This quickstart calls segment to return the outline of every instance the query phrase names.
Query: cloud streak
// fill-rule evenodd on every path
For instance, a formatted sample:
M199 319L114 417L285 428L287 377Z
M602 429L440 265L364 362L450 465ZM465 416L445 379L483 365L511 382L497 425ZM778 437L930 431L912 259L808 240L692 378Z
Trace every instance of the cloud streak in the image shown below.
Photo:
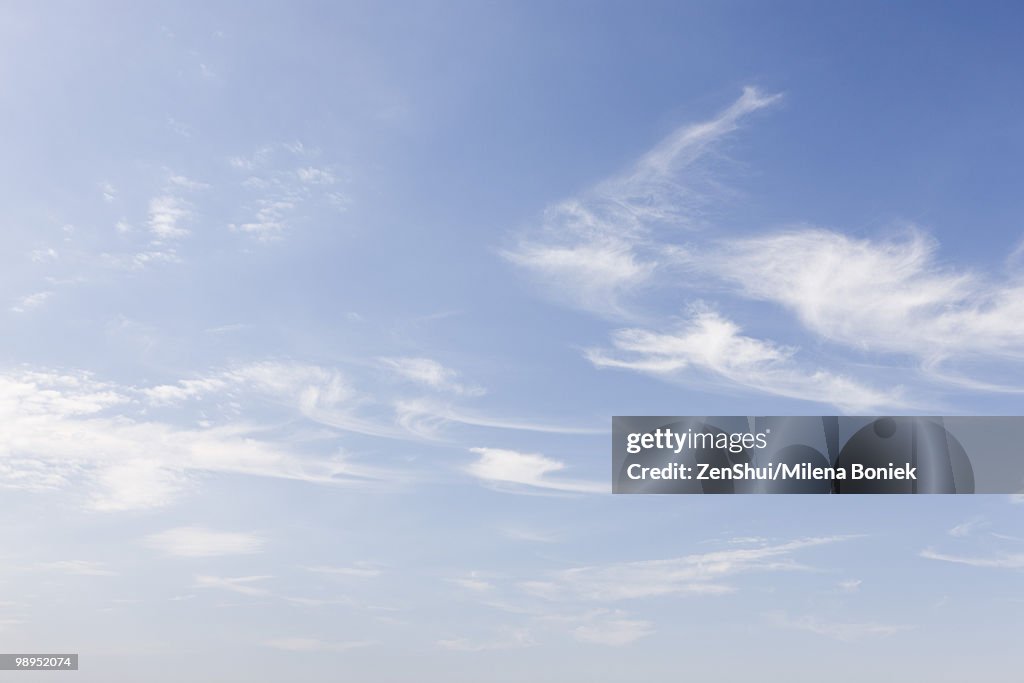
M884 352L913 354L932 363L961 353L1024 358L1024 281L999 281L939 264L937 241L918 230L911 230L902 237L883 241L854 238L824 229L803 229L724 241L683 261L694 271L733 284L744 297L778 304L791 311L804 326L821 337L853 348Z
M737 589L725 580L744 574L775 571L791 571L805 568L792 559L797 552L850 540L849 536L799 538L787 542L715 551L662 560L650 560L573 568L558 572L549 579L524 583L522 587L530 594L554 600L575 599L604 602L667 596L706 595L720 595L733 592Z
M681 331L654 332L636 328L616 331L612 344L630 352L630 358L591 349L589 356L597 365L619 367L675 380L683 367L703 369L711 379L784 396L834 404L847 413L894 407L929 408L896 387L875 388L850 374L872 365L890 370L906 368L909 381L926 383L927 390L913 391L913 397L934 394L934 385L985 392L1024 392L1024 386L990 380L1007 375L1001 368L1024 361L1024 278L1018 270L1003 278L947 264L940 258L938 241L914 226L887 238L854 237L818 226L765 230L756 235L731 234L707 219L704 207L729 195L728 189L709 181L708 167L717 149L749 114L776 104L780 98L748 87L737 101L712 119L680 128L638 159L632 168L546 209L541 228L523 235L502 254L562 302L607 317L639 322L652 302L659 307L666 291L685 298L677 306L693 305L695 297L716 296L715 309L753 300L770 316L785 311L818 348L824 342L849 354L845 372L795 363L793 349L735 334L713 340L728 346L729 356L712 358L687 348L692 340L734 323L697 314ZM864 363L865 353L877 356Z
M785 614L777 614L772 616L772 621L779 627L788 629L805 631L837 640L843 642L851 642L873 637L888 637L912 629L912 626L866 622L844 622L830 621L811 616L790 617Z
M987 557L956 555L944 553L928 548L920 552L921 558L987 569L1024 569L1024 553L1007 554L991 557Z
M624 172L597 184L582 195L558 203L545 211L542 227L535 236L521 238L515 246L502 252L506 259L529 273L567 302L585 309L615 317L629 317L625 298L647 284L666 262L652 232L663 226L698 228L700 205L706 200L701 190L702 172L696 165L720 142L737 129L745 116L779 102L781 95L764 93L748 86L739 99L711 120L678 128Z
M144 540L145 545L166 555L189 558L199 558L256 553L261 551L265 540L258 535L250 533L227 532L211 530L200 526L187 526L174 528L148 536Z
M5 486L31 490L62 488L85 482L91 508L112 511L165 506L193 485L195 476L208 471L287 479L325 484L364 485L387 477L382 469L359 466L340 454L312 456L299 454L287 439L272 438L266 426L234 418L220 425L189 427L152 419L140 407L148 393L99 381L89 375L20 370L0 374L0 468ZM343 389L331 381L303 385L296 380L331 377L298 373L275 373L259 366L242 373L264 388L289 390L299 409L311 409L341 396Z
M381 365L396 375L408 381L437 391L450 392L455 394L476 396L484 393L483 389L465 384L458 381L459 373L435 360L421 357L384 357L378 359Z
M509 490L538 489L571 493L610 493L610 484L588 481L567 479L551 476L566 470L566 464L536 453L525 453L507 449L487 448L472 448L471 451L480 457L466 467L466 472L483 482Z
M236 577L223 577L204 575L200 575L195 577L195 586L199 588L208 588L224 590L251 597L261 597L270 595L269 590L261 586L262 582L274 578L271 576L259 575Z
M874 389L851 378L820 369L807 369L795 360L797 350L743 335L738 325L712 310L697 310L673 330L661 332L635 328L617 330L612 337L613 350L589 349L585 355L597 367L626 369L680 381L693 377L693 371L749 389L787 397L835 404L847 413L871 412L879 408L901 405L899 389L884 391Z

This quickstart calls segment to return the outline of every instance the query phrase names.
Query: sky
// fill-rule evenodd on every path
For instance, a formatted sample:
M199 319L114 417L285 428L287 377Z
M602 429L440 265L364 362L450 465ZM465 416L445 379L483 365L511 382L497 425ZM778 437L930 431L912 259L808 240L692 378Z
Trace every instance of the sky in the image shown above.
M608 2L93 3L0 1L0 500L0 651L81 654L79 673L32 674L43 681L467 681L616 682L677 675L721 683L767 676L794 681L1017 681L1024 608L1024 496L769 497L611 496L611 415L1018 415L1024 390L1024 199L1019 190L1024 138L1022 10L1012 3Z

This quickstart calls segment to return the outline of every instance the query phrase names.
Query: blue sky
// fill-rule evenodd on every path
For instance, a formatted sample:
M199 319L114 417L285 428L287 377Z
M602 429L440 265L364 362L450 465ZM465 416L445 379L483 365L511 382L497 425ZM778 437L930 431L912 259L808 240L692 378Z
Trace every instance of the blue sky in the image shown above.
M0 636L5 651L80 651L79 681L194 681L359 680L627 681L682 672L698 680L735 681L784 669L787 679L1014 681L1024 587L1024 509L1019 497L844 499L609 496L610 415L1017 414L1024 385L1024 200L1018 190L1024 135L1020 10L1008 4L628 3L265 3L6 3L0 4L0 203L0 479L2 490Z

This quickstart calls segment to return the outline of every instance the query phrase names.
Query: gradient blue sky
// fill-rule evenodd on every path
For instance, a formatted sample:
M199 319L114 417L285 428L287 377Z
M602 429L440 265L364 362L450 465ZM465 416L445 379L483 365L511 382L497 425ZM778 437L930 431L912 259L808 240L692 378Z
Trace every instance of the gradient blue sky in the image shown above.
M611 414L744 415L865 413L1019 414L1024 385L1024 207L1019 160L1024 152L1023 12L1011 3L243 3L1 3L0 8L0 237L0 613L0 650L82 653L81 681L626 681L682 675L695 680L1019 681L1015 647L1024 629L1024 506L1021 498L611 497L608 476Z

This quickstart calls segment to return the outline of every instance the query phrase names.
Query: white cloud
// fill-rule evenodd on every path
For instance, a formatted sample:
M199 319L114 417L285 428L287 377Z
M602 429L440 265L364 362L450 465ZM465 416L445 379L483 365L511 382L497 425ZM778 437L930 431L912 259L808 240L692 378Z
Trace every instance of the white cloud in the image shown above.
M215 576L201 575L195 577L195 586L201 588L209 588L225 590L252 597L269 596L269 591L261 586L254 585L273 578L272 576L265 576L221 577Z
M189 234L189 230L182 225L191 218L192 213L186 202L177 196L169 194L165 194L152 198L149 204L149 229L157 240L169 240L183 237Z
M695 311L690 319L682 322L674 330L664 333L638 329L621 329L613 334L614 353L593 348L585 353L596 366L628 369L668 378L692 377L692 371L699 371L746 388L787 397L833 404L846 412L870 412L878 407L902 405L899 388L885 392L873 389L850 378L819 369L806 369L795 361L796 350L743 335L736 324L707 309Z
M334 168L305 165L295 168L295 156L303 159L318 155L319 151L308 149L300 143L264 145L248 157L241 156L228 159L231 167L248 174L241 182L242 188L256 194L245 206L248 217L230 223L228 227L233 231L250 236L262 242L273 242L282 239L298 221L308 217L311 211L319 206L330 206L335 209L346 209L351 199L337 188L341 182Z
M94 494L90 504L93 509L100 511L117 511L160 507L168 504L178 496L187 483L186 473L155 462L151 462L141 459L108 463L93 474L93 482L98 490Z
M276 198L277 199L262 199L257 202L258 208L252 221L239 224L233 224L229 227L235 231L249 234L262 241L272 241L280 238L288 228L288 224L286 220L286 215L296 208L296 203L292 200Z
M183 175L175 174L171 174L167 180L170 185L184 189L193 191L209 189L210 185L202 182L191 179Z
M701 123L680 127L657 145L626 172L599 183L580 196L566 200L549 208L544 214L543 227L538 236L521 239L516 246L503 252L506 258L539 278L559 297L588 310L617 315L627 314L622 297L646 284L665 258L651 238L651 230L660 226L694 227L699 224L700 207L705 200L699 188L707 182L702 170L694 165L739 126L742 117L779 101L780 95L764 95L754 88L746 88L739 99L713 119Z
M35 263L44 263L58 260L59 256L58 252L52 248L41 249L33 250L30 255L31 261Z
M1024 553L1005 554L994 557L985 557L954 555L942 553L929 548L921 551L920 556L927 559L935 560L981 568L1008 569L1024 569Z
M576 626L572 632L574 637L582 642L614 647L619 647L628 645L655 632L650 621L616 618L605 618Z
M494 584L484 578L482 574L474 571L465 576L449 579L449 581L468 591L475 593L486 593L491 591L495 588Z
M142 393L155 404L167 404L198 397L226 389L230 385L225 377L208 377L204 378L180 380L177 384L156 386L142 389Z
M265 541L260 535L249 533L216 531L197 526L187 526L170 529L148 536L144 540L145 545L168 555L180 557L197 558L256 553L261 551Z
M131 399L114 385L98 381L88 373L66 374L22 369L6 375L0 373L0 415L13 422L13 416L20 414L40 418L49 415L78 416L95 414L113 406L125 403Z
M772 620L779 626L785 628L806 631L845 642L855 641L871 637L888 637L911 629L912 627L905 625L884 624L867 622L836 622L823 620L810 616L789 617L784 614L773 615Z
M859 579L850 579L839 582L838 587L840 591L847 593L853 593L858 591L864 582Z
M73 486L91 494L90 506L102 510L142 509L164 505L180 495L195 474L205 472L235 473L329 484L363 485L386 477L381 469L357 466L341 455L304 457L286 440L269 440L266 425L235 420L218 425L193 429L151 419L138 409L138 398L146 395L131 387L118 387L100 382L87 375L18 370L0 373L0 467L2 486L30 489ZM244 380L240 392L287 392L275 395L301 414L328 410L345 391L329 372L314 368L256 364L233 371ZM108 414L113 406L121 408L119 415Z
M610 647L623 647L654 633L653 624L649 621L626 618L626 614L619 610L597 609L580 614L572 615L549 615L541 617L541 622L568 627L569 635L579 642Z
M514 264L531 270L545 281L551 289L571 295L576 303L584 308L594 310L606 309L621 314L620 295L646 282L656 268L655 263L640 259L629 242L611 237L602 237L588 243L567 245L522 244L517 250L506 252L505 257Z
M470 451L479 455L478 460L466 467L466 471L473 476L485 482L498 485L509 485L540 489L578 493L606 493L610 491L610 484L599 482L556 478L549 476L566 469L565 463L534 453L524 453L512 450L491 448L474 448Z
M950 536L962 538L969 536L979 529L985 527L988 523L983 518L976 518L954 526L947 532Z
M155 264L166 263L181 263L176 248L156 239L143 250L132 253L105 253L101 254L102 261L112 268L134 271L141 271Z
M627 562L574 568L559 571L547 580L525 582L521 588L534 595L553 600L579 599L602 602L673 595L719 595L733 592L736 588L724 582L728 578L744 574L805 569L791 558L798 551L849 540L844 536L806 538L770 545L714 551L669 559Z
M264 644L270 648L292 652L344 652L373 645L373 641L324 641L316 638L288 637L268 641Z
M30 311L41 306L52 296L53 292L49 291L41 291L26 296L19 300L11 309L13 312L22 313Z
M100 188L103 200L107 203L111 203L116 200L117 192L113 185L109 182L105 182L100 185Z
M779 100L749 88L731 107L708 121L680 128L638 160L633 167L545 210L542 228L519 238L503 256L539 279L552 295L585 310L626 319L641 319L637 293L657 287L683 292L711 293L768 304L767 314L787 311L811 334L862 356L866 353L886 355L860 364L891 368L911 358L915 378L974 391L1024 393L1024 385L990 380L1007 376L1002 366L1024 360L1024 275L1017 269L1005 277L948 265L939 257L939 242L914 227L891 239L872 239L814 227L779 230L751 237L731 236L709 219L705 204L720 204L730 193L708 175L713 153L745 116ZM716 365L710 370L721 379L788 396L810 395L811 400L832 403L847 411L871 411L881 407L923 406L833 372L775 367L768 378L759 370L760 364L786 361L790 351L766 342L746 343L747 350L768 354L754 368ZM675 372L679 360L658 352L627 362L632 368L662 374ZM715 234L695 228L716 227ZM691 238L681 242L681 229Z
M714 248L692 254L687 265L701 273L734 283L746 297L777 303L791 310L807 328L824 338L858 349L913 354L932 361L963 352L1024 357L1024 283L1015 281L997 282L966 270L956 271L937 262L937 241L918 231L910 231L904 238L883 241L855 238L822 229L804 229L726 241Z
M330 170L313 167L305 167L297 169L296 174L301 182L314 185L330 185L336 182L336 176Z
M238 366L206 376L182 380L175 384L161 385L141 391L152 402L158 405L178 402L220 392L229 395L236 395L240 392L249 392L289 406L305 417L321 424L342 430L374 436L393 438L406 438L410 435L381 422L360 417L354 412L365 397L358 396L340 371L307 364L275 361L262 361Z
M735 539L723 549L664 559L617 562L579 566L551 571L533 578L467 573L460 584L475 595L480 604L529 619L531 628L559 632L581 642L614 647L629 645L655 632L655 623L615 608L614 602L637 601L641 604L662 604L665 598L696 596L714 597L734 594L743 587L737 580L745 576L761 590L766 589L764 574L780 572L817 572L816 568L799 561L799 555L851 540L857 536L825 536L779 541ZM847 581L842 584L848 592L860 587L859 581ZM455 641L466 649L482 644L478 641ZM853 628L847 628L842 635L855 635Z
M448 405L425 400L399 400L395 405L398 422L408 433L429 439L436 438L438 430L445 424L452 423L470 426L554 434L567 434L590 435L607 433L607 429L600 429L569 426L512 418L500 418L468 412Z
M386 357L378 359L382 365L401 377L415 383L423 385L439 391L445 391L465 395L479 395L483 393L482 389L466 385L457 381L459 373L452 369L444 366L436 360L420 357Z

